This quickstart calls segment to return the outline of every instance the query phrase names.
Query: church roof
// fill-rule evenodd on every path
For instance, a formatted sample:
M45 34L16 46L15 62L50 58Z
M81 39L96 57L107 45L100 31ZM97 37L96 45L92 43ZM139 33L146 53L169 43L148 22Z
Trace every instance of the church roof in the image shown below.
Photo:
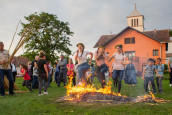
M136 6L135 4L135 8L132 12L128 17L143 16L136 8Z
M106 45L116 38L128 29L131 29L137 31L137 32L142 34L150 38L151 39L152 39L161 43L166 43L170 42L170 38L169 31L168 29L152 31L147 31L141 32L133 28L128 26L129 27L127 27L119 33L118 34L110 35L105 35L101 36L99 40L97 42L94 47L95 48L101 45L104 46Z

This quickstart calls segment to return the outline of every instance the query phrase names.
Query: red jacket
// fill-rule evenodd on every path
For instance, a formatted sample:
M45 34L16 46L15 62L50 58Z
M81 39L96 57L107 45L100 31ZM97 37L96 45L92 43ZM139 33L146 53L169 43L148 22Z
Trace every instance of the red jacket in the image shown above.
M29 75L28 74L27 70L25 69L21 69L21 73L24 73L25 70L26 72L23 76L25 81L26 80L30 80L31 79Z

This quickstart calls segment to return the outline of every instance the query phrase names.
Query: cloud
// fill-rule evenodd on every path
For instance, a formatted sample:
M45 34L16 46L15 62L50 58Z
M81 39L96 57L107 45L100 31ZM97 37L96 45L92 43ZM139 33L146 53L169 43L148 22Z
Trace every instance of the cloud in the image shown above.
M70 42L74 45L71 47L72 51L76 51L76 45L78 42L82 42L86 45L86 50L94 51L93 47L101 35L108 34L116 34L124 29L127 25L127 21L126 17L131 13L134 8L134 4L137 3L137 8L141 14L143 14L145 18L145 30L153 30L154 28L161 29L167 29L171 28L172 24L171 20L172 18L171 6L172 0L164 0L166 1L158 0L105 0L74 0L76 1L70 0L32 0L28 1L20 0L10 1L12 0L7 0L5 1L0 1L0 10L4 12L0 12L1 17L0 20L0 30L1 40L5 42L6 49L8 49L11 40L17 24L19 19L23 19L23 17L35 12L39 12L44 11L50 13L56 14L60 20L70 23L71 30L75 33ZM18 53L18 54L22 53L22 50ZM16 38L17 39L20 37Z

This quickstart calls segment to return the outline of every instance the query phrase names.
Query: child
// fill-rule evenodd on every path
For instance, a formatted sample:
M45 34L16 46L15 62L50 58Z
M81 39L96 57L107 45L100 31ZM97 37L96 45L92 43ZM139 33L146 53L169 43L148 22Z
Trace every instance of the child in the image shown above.
M35 86L35 85L39 86L39 84L37 72L37 66L36 62L34 62L33 73L33 77L32 90Z
M115 70L115 66L114 63L115 65L114 61L112 64L111 71L111 75L113 75L113 71ZM113 81L114 87L117 87L118 83L118 77L117 79Z
M78 61L75 62L75 67L74 71L76 74L76 85L80 84L79 83L79 79L78 68Z
M164 69L164 64L161 63L161 58L157 58L156 63L156 68L159 74L159 77L156 73L156 80L158 91L159 93L163 93L162 84L163 75Z
M31 92L33 92L31 87L30 86L30 81L31 79L29 75L28 74L27 70L27 66L23 64L20 65L21 71L22 72L17 74L20 75L21 75L25 78L24 79L22 86L26 86L29 90Z
M144 82L145 86L145 92L147 93L149 80L151 82L154 93L156 93L156 90L154 80L154 70L156 72L159 77L159 74L156 69L154 65L154 59L150 58L148 61L148 64L143 71L142 79L146 81L144 81L145 83Z
M86 79L87 84L92 85L91 79L92 73L91 69L90 69L85 73Z
M70 79L69 76L74 77L72 79L74 87L76 85L74 73L74 66L73 62L71 58L69 58L69 63L67 64L67 68L68 72L67 73L68 79Z
M93 62L90 67L92 73L91 78L91 82L93 83L94 78L94 74L95 68Z

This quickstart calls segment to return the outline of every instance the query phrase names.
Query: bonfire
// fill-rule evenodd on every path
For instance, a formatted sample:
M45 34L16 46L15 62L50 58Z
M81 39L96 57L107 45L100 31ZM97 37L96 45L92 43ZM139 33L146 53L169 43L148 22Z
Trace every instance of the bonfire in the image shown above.
M104 103L126 103L131 102L136 103L140 102L161 103L167 103L171 102L168 100L163 100L165 99L156 98L151 92L150 95L139 96L136 98L131 97L123 95L119 94L121 93L116 93L111 90L111 82L107 83L107 86L104 88L97 88L92 85L87 85L83 83L81 84L83 85L73 86L72 85L72 78L74 77L70 77L69 84L66 86L67 90L66 96L58 98L57 102L62 102L66 101L76 103L86 102L87 103L99 102Z

